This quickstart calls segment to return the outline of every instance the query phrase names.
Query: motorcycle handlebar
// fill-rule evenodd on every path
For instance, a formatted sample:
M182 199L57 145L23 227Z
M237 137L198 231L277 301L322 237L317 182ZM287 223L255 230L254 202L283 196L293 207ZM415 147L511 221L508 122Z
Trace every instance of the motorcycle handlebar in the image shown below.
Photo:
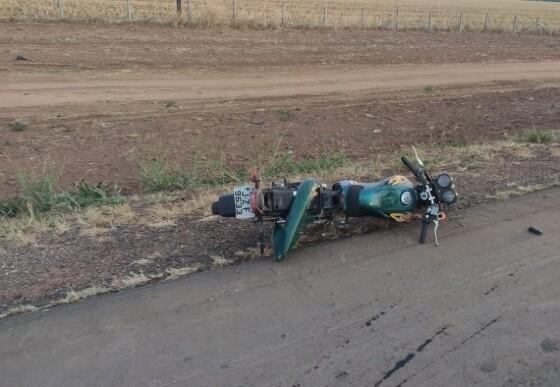
M405 165L415 176L420 182L424 184L426 182L425 178L422 173L422 170L418 167L414 166L407 157L403 156L402 155L401 160Z

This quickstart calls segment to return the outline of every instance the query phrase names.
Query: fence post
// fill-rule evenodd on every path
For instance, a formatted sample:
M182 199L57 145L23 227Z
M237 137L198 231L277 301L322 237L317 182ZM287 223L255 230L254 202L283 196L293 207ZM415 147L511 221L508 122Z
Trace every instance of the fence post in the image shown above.
M237 2L236 0L232 0L232 20L234 25L236 22L237 6Z
M127 5L128 21L131 22L133 21L133 15L132 0L127 0Z
M485 16L484 28L484 32L488 31L489 18L489 14L487 13Z
M187 18L188 24L191 24L192 22L192 15L191 0L187 0Z
M459 23L458 32L462 32L463 28L463 12L460 13L460 18Z
M324 27L325 25L326 27L327 11L327 7L326 3L323 7L322 23Z
M57 2L59 14L59 18L62 19L64 19L64 4L63 0L58 0Z
M512 31L515 35L517 28L517 17L518 16L514 15L512 26Z
M395 23L394 27L395 31L398 30L399 24L399 10L397 7L395 15Z
M430 32L432 29L432 12L430 11L428 15L428 31Z
M176 4L177 14L178 18L180 18L182 14L182 0L176 0Z

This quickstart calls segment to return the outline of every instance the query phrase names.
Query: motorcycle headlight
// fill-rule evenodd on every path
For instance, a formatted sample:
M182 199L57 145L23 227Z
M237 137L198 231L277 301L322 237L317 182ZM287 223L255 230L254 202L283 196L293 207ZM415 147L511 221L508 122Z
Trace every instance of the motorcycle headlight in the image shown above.
M450 190L443 192L442 198L445 203L450 204L454 203L456 199L456 195L454 191Z
M439 187L445 189L450 187L452 183L452 179L451 178L448 174L444 173L440 175L439 175L436 180Z

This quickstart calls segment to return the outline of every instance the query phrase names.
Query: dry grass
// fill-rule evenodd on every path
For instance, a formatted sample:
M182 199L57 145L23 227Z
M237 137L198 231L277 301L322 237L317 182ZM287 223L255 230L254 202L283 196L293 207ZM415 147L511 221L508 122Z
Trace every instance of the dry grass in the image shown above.
M542 184L538 184L520 185L508 190L499 191L492 195L486 195L486 198L501 201L524 195L530 193L546 189L552 186L560 183L557 181L552 181L546 185Z
M232 261L220 256L211 256L212 262L213 267L220 268L228 265L232 263Z
M514 27L519 32L559 32L560 4L548 2L508 0L468 0L460 2L449 0L382 0L358 1L336 0L323 1L313 0L236 0L236 17L233 19L233 0L192 0L190 14L187 0L183 0L183 12L181 18L176 15L175 1L132 0L132 20L171 23L190 23L196 25L213 26L232 25L257 28L286 26L291 27L378 28L393 29L397 24L396 10L399 10L398 27L404 29L428 29L428 25L435 30L458 30L461 23L464 30L512 31ZM71 20L120 22L128 21L127 0L64 0L64 18ZM9 19L46 20L59 18L58 0L3 0L0 4L0 18Z
M192 273L196 272L201 269L200 265L196 264L196 265L179 268L169 268L165 270L166 275L165 279L168 280L173 280L184 276Z
M35 306L28 304L21 304L23 305L18 305L14 307L9 309L4 313L0 314L0 319L10 316L16 315L22 313L36 311L40 309Z
M114 277L109 285L94 285L90 287L79 290L70 290L61 298L39 307L28 304L17 305L9 309L4 313L0 315L0 319L10 316L28 312L46 309L58 305L65 304L69 304L94 296L136 287L146 284L154 280L161 279L171 280L176 279L200 270L200 266L195 265L179 268L169 268L163 273L149 275L142 272L132 272L123 277Z
M24 246L29 245L35 245L37 236L42 233L51 230L56 230L57 228L58 219L52 218L42 218L40 219L30 216L5 219L0 218L0 243L2 240Z

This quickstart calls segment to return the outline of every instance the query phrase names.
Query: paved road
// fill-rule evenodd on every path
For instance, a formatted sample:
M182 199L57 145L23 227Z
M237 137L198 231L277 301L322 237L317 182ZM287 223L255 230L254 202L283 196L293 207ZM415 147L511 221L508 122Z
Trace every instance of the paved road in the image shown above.
M376 90L421 90L424 86L473 85L496 82L534 81L553 82L560 80L560 61L522 62L509 61L494 63L428 64L381 66L347 65L343 67L312 67L291 71L236 73L209 73L204 75L173 71L118 73L99 72L90 74L84 80L84 75L79 73L57 74L26 74L13 75L0 90L0 108L8 108L90 104L111 101L126 101L191 100L282 97Z
M0 385L7 386L408 386L520 385L559 386L560 374L560 189L554 189L502 203L475 209L453 219L441 229L441 247L415 244L417 228L394 229L341 241L327 242L301 249L280 265L264 259L178 280L88 300L84 302L0 321ZM531 224L544 228L543 236L530 235L526 230Z

